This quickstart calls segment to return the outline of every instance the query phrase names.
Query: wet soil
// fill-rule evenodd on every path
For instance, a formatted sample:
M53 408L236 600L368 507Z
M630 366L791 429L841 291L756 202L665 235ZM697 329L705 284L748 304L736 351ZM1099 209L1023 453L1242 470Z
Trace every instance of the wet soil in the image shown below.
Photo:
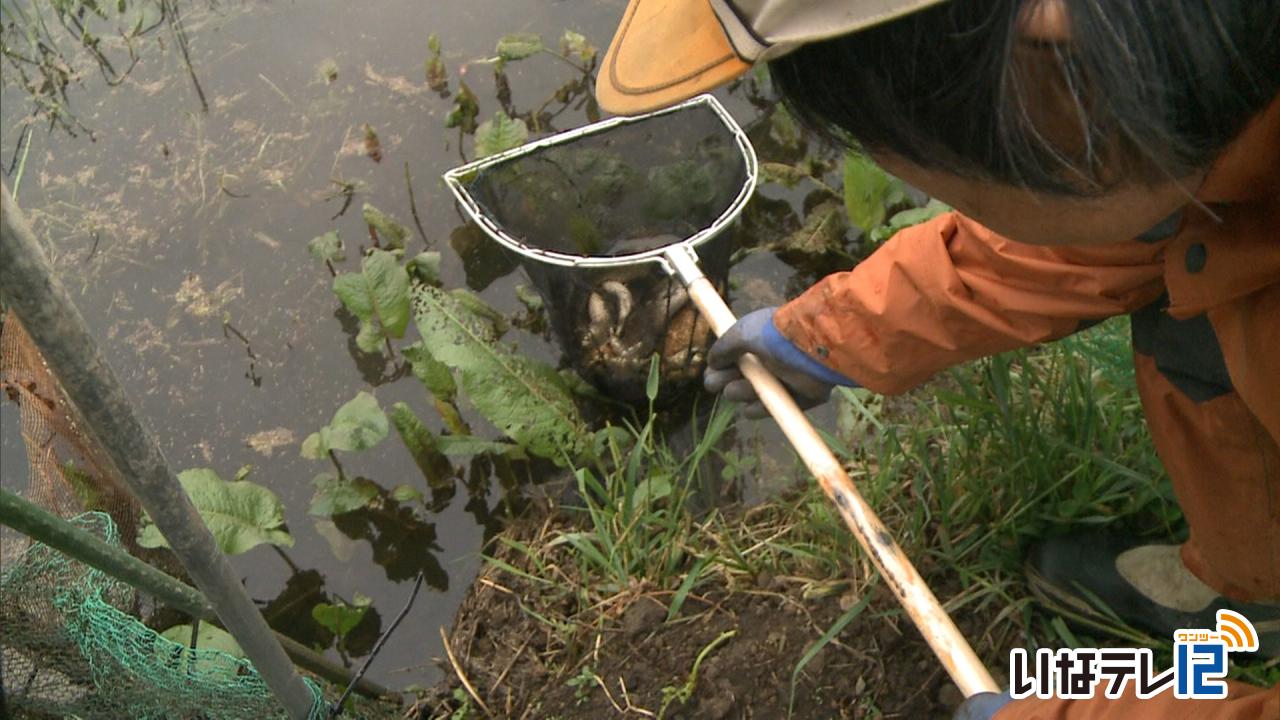
M810 647L861 598L849 593L807 599L781 579L759 578L748 586L712 582L691 593L674 619L665 621L673 593L647 592L641 587L622 593L614 601L576 615L573 597L554 599L546 586L487 564L461 606L449 641L455 657L439 661L447 678L419 701L417 718L473 717L453 714L466 703L476 708L459 678L463 676L495 718L567 718L662 717L706 720L769 718L949 718L962 697L887 590L877 584L865 609L792 676ZM979 638L991 624L995 610L955 618L967 638ZM500 545L490 549L502 561L523 568L520 554ZM672 695L689 682L691 670L705 651L686 703ZM512 538L531 537L537 523L526 522L509 529ZM927 578L942 597L948 597L946 576Z

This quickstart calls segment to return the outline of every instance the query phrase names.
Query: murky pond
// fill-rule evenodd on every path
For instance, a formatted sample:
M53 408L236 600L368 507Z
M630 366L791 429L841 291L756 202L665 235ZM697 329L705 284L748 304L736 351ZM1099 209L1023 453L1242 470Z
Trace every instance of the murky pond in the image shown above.
M440 426L421 385L381 358L357 350L355 319L340 310L329 271L306 251L311 238L336 229L348 243L347 270L368 233L359 209L367 201L411 226L410 250L440 249L446 285L471 287L504 313L523 309L516 288L529 283L506 257L465 226L438 177L473 154L472 138L445 126L456 97L429 89L424 71L430 33L438 35L451 91L465 78L485 119L505 103L522 111L544 110L550 131L582 125L596 112L574 65L545 52L505 68L510 87L495 86L490 58L498 38L512 32L538 33L553 47L567 28L604 47L625 4L624 0L548 3L531 0L410 1L404 0L265 2L254 1L184 4L191 68L209 104L204 112L183 58L161 39L140 47L137 65L117 87L86 69L66 92L79 127L75 137L36 117L6 64L0 154L12 187L13 159L26 152L18 199L114 367L156 432L173 469L210 467L229 479L242 465L283 499L295 545L282 551L260 547L234 560L273 625L308 642L331 643L310 617L318 600L370 596L377 616L343 644L342 655L358 659L401 606L420 570L429 587L379 656L370 675L395 688L433 682L439 674L429 659L442 655L437 627L448 623L475 573L484 536L497 530L530 470L498 478L489 462L460 462L458 487L420 504L389 501L329 520L308 515L313 476L330 468L299 456L299 444L359 391L373 389L384 407L402 400L436 430ZM735 274L737 310L778 303L808 278L764 252L743 259ZM393 439L366 453L343 458L344 470L388 489L405 483L431 495L407 450ZM758 142L765 160L791 152L753 80L721 96ZM799 229L805 190L772 187L755 204L759 227L779 235ZM505 339L554 364L559 351L543 337L514 328ZM765 427L744 424L737 435L745 453L779 444ZM10 413L6 413L4 483L20 484ZM580 92L556 92L576 81Z

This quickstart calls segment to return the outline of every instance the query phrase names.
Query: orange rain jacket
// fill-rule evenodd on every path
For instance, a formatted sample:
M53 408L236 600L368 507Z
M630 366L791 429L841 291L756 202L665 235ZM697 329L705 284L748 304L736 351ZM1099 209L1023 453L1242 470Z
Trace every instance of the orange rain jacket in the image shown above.
M1252 122L1216 162L1196 197L1219 217L1215 219L1193 204L1140 239L1103 246L1049 247L1024 245L1000 236L955 212L901 232L852 270L827 277L779 310L774 319L780 331L805 351L873 391L898 394L944 368L971 359L1063 337L1106 317L1131 313L1139 390L1153 439L1192 531L1181 551L1187 567L1225 596L1244 601L1280 601L1280 98ZM1191 706L1068 701L1023 701L997 714L998 720L1177 717ZM1280 687L1194 710L1197 718L1280 718Z

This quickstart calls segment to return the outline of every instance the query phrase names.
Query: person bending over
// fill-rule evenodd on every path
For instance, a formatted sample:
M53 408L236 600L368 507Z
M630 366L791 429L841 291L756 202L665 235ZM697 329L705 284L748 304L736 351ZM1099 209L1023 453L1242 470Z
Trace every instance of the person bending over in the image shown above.
M735 368L740 354L753 352L789 386L803 406L824 402L834 385L858 385L880 393L902 393L956 363L1063 337L1115 315L1130 315L1137 382L1149 427L1191 531L1187 542L1162 544L1085 532L1044 541L1028 558L1030 587L1047 606L1104 619L1107 611L1162 638L1181 628L1213 627L1217 608L1237 609L1258 627L1264 656L1280 656L1280 117L1280 3L1276 0L949 0L631 0L602 66L596 92L604 109L626 114L661 108L729 81L763 62L788 108L805 124L836 143L859 149L893 174L957 209L897 234L852 270L830 275L781 308L763 308L741 318L711 349L705 385L762 413L751 389ZM1141 702L1129 682L1123 699L1054 700L977 696L966 701L956 717L1013 720L1061 718L1280 718L1280 690L1233 684L1225 701L1176 700L1169 692Z

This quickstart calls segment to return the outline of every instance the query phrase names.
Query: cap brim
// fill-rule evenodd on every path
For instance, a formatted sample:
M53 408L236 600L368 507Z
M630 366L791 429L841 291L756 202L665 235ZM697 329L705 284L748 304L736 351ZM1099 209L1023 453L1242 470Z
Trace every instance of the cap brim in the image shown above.
M751 65L736 54L707 0L631 0L606 55L596 81L596 96L601 108L616 114L629 115L661 109L729 82L749 70Z

